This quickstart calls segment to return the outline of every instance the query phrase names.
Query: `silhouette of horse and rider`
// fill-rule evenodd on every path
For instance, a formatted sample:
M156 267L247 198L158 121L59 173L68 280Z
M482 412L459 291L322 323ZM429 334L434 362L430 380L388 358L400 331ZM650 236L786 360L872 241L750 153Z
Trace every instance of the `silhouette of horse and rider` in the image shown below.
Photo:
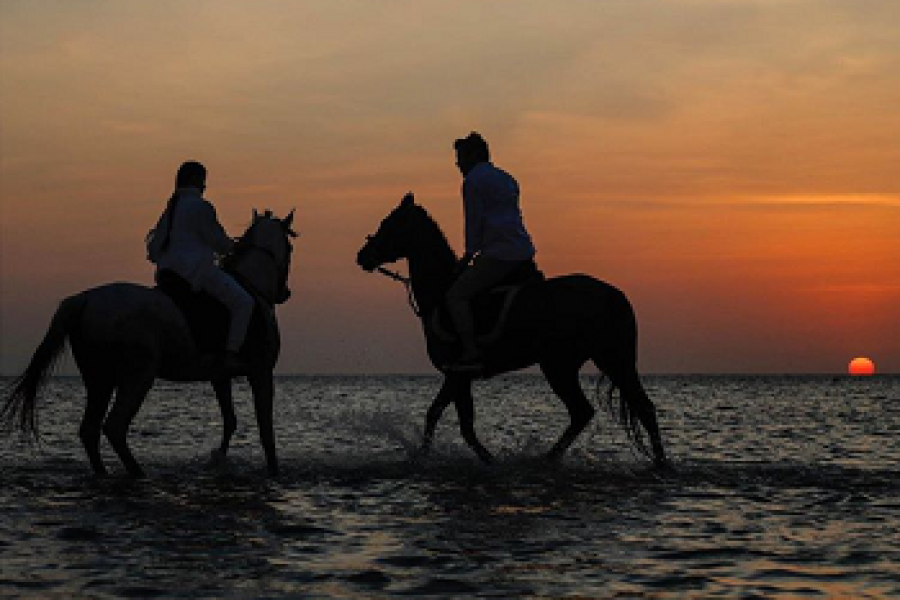
M281 341L274 307L290 298L287 282L291 259L293 211L283 219L253 211L253 220L243 235L233 241L219 223L212 203L204 197L208 175L202 164L190 160L179 167L174 192L147 239L147 257L155 266L156 288L114 282L63 299L24 373L13 382L0 412L0 422L37 437L37 400L68 340L88 394L79 434L95 475L107 475L98 446L104 433L131 477L145 475L127 444L127 431L156 379L211 382L223 419L222 441L215 455L225 457L236 425L231 389L232 377L246 375L252 391L258 426L270 476L279 474L273 421L274 373ZM616 387L620 392L619 417L631 441L659 467L668 467L653 404L642 387L636 368L636 318L627 297L614 286L582 274L545 279L534 263L535 247L522 219L517 180L491 163L488 143L476 132L454 142L457 166L463 176L464 252L459 260L437 224L409 192L358 252L356 263L366 271L380 271L404 282L424 329L429 358L445 379L427 414L421 452L427 455L441 414L453 402L463 438L485 464L494 459L475 434L472 380L537 365L568 410L571 422L546 456L553 460L561 458L596 412L582 390L577 374L588 360L611 380L610 399ZM402 259L408 260L409 279L387 270L383 265Z
M95 474L106 475L98 444L104 433L130 475L141 478L143 471L127 444L127 432L155 380L210 381L223 416L223 434L218 454L224 457L236 427L231 387L232 376L245 374L251 387L262 445L270 475L278 475L273 419L273 372L280 350L279 330L273 306L288 299L287 277L290 266L293 212L280 220L267 211L261 215L254 210L251 225L236 242L227 237L211 204L201 196L206 186L206 169L197 162L187 162L177 171L175 191L147 241L148 258L156 264L156 288L127 283L111 283L63 299L23 375L16 379L0 414L1 420L37 437L36 406L38 396L68 340L88 395L79 434ZM225 254L221 269L216 263L216 256Z

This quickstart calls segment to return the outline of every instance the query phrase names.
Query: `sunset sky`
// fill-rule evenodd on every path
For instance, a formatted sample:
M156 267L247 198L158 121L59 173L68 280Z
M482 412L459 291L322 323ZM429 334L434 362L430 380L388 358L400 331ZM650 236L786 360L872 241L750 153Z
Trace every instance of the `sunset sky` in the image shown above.
M294 298L278 310L285 343L279 373L431 373L418 322L411 313L400 285L356 267L355 252L405 192L412 189L460 250L462 212L452 141L476 129L489 140L495 163L519 179L523 212L547 275L586 272L621 287L635 305L640 325L640 368L647 373L843 373L854 356L869 356L881 372L900 373L900 6L898 0L461 1L100 1L4 0L0 6L0 338L0 375L23 370L60 298L117 279L152 283L142 241L171 193L175 169L184 159L198 159L209 168L208 195L232 236L244 230L254 207L282 215L296 206L299 238L291 278Z

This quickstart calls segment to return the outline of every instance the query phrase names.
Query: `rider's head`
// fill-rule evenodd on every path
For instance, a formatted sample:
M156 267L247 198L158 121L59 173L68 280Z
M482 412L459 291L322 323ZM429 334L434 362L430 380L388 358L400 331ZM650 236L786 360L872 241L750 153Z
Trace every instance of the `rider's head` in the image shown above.
M457 165L464 177L476 165L481 162L486 162L490 160L490 155L488 145L482 136L476 132L472 132L467 137L455 140L454 145L457 156Z
M200 189L201 191L205 189L207 170L201 163L194 161L189 161L183 163L178 170L176 178L176 188L192 187Z

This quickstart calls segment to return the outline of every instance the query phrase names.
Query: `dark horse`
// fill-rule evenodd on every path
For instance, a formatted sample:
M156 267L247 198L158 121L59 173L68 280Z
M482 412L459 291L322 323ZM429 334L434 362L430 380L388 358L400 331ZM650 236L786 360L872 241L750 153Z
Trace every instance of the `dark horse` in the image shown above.
M655 407L645 392L636 369L636 321L631 305L623 293L611 285L585 275L569 275L526 285L518 293L508 310L502 334L496 342L484 348L484 370L479 376L488 377L538 364L554 392L562 399L570 415L571 423L547 455L549 459L560 459L596 412L582 390L579 379L580 368L590 359L611 381L610 397L616 387L620 392L619 416L633 443L660 467L668 466L657 422ZM439 227L423 208L409 194L382 222L379 228L358 253L357 264L368 272L380 268L384 264L404 258L408 259L411 293L423 322L429 358L438 369L454 360L460 351L459 343L439 334L432 325L434 312L443 307L444 297L454 278L456 256ZM444 410L451 402L455 403L463 438L485 464L492 462L492 456L477 438L474 428L474 405L471 389L473 375L447 371L442 387L427 413L422 451L428 453L437 423ZM640 425L649 434L651 449L644 445Z
M293 212L283 220L273 217L269 211L260 216L254 211L253 221L226 262L226 268L256 299L256 309L242 353L249 367L242 373L225 373L220 365L204 359L193 337L189 323L171 298L160 290L129 283L115 283L93 288L62 300L43 339L25 372L13 382L10 394L0 412L0 422L37 436L36 401L68 339L87 392L87 402L79 433L95 475L107 474L99 449L100 433L104 433L131 477L145 474L127 444L127 431L157 377L175 381L211 381L223 416L224 431L217 456L224 457L237 424L231 394L231 376L246 375L252 390L260 436L270 475L278 475L273 423L273 370L280 351L280 338L273 305L289 296L286 282L290 262ZM108 409L114 392L116 401ZM221 321L220 327L227 327L227 321Z

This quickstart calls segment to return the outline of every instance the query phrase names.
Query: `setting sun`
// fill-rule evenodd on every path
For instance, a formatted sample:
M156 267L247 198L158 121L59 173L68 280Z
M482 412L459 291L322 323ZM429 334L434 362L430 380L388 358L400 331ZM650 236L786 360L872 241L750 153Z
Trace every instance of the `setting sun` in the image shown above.
M871 359L863 357L858 357L851 360L848 367L848 371L850 375L873 375L875 372L875 364Z

